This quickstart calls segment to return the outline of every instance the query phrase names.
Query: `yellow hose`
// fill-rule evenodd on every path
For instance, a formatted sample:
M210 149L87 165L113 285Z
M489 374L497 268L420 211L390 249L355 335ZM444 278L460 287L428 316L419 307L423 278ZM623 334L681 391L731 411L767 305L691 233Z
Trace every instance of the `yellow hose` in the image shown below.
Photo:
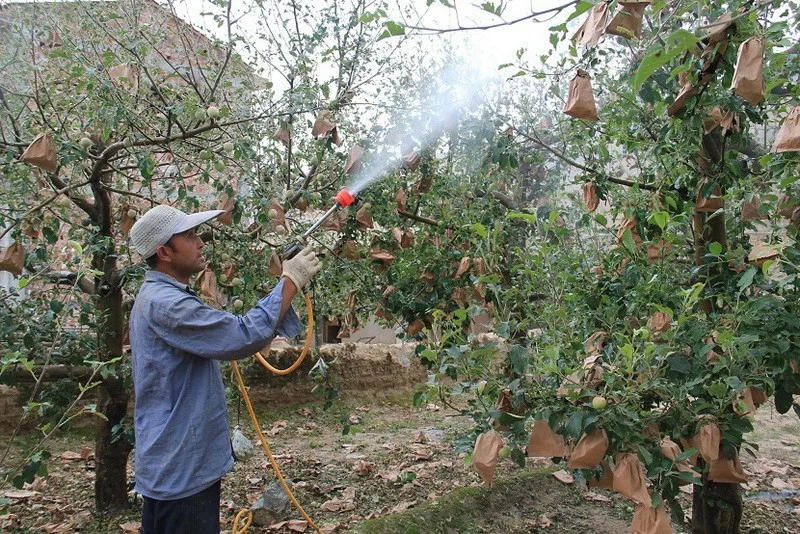
M278 479L291 502L308 523L312 530L319 534L323 534L300 504L286 482L262 432L236 361L231 361L232 367L240 391L244 400L254 428L261 442L263 448ZM308 313L308 323L306 341L298 359L293 365L286 369L280 370L273 367L257 352L256 357L268 370L278 375L285 375L295 370L301 364L308 352L313 333L314 323L312 304L309 296L306 292L304 295ZM252 522L253 516L252 511L248 509L242 509L235 517L232 528L232 534L245 534ZM239 528L239 523L244 519L244 524Z
M256 359L268 370L274 374L281 376L288 375L299 367L305 358L309 350L313 334L314 323L312 305L310 297L308 293L304 293L304 296L308 313L308 322L306 340L300 355L296 362L288 368L281 370L274 367L266 361L260 352L256 352L255 355Z

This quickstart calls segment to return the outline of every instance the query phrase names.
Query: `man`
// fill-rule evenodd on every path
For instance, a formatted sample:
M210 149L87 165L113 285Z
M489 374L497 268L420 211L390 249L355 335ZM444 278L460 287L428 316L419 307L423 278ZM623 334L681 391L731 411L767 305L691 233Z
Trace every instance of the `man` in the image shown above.
M219 210L188 214L170 206L159 205L146 212L131 229L130 236L133 247L150 266L131 312L130 331L135 402L135 490L143 496L142 534L219 534L220 480L233 466L225 390L218 361L245 358L268 345L277 334L292 338L303 329L290 304L294 296L322 267L310 247L284 263L282 278L273 290L245 315L239 316L204 305L189 286L191 276L204 270L207 264L202 252L204 243L194 229L224 212Z

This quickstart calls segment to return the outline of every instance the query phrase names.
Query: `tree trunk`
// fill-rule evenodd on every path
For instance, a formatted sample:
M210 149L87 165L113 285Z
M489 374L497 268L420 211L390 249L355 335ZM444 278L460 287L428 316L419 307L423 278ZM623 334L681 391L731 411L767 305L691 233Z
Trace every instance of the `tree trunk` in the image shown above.
M742 515L742 498L739 484L719 483L708 480L706 475L703 475L703 486L695 485L693 495L692 534L738 534Z
M102 382L100 386L98 410L105 418L100 420L96 433L95 450L96 473L95 480L95 503L98 511L115 514L127 508L127 462L132 446L123 427L123 419L127 412L129 394L122 378L111 372ZM111 250L107 250L95 256L93 263L95 267L104 271L97 288L98 344L99 360L105 362L122 357L123 320L122 301L122 293L112 244Z

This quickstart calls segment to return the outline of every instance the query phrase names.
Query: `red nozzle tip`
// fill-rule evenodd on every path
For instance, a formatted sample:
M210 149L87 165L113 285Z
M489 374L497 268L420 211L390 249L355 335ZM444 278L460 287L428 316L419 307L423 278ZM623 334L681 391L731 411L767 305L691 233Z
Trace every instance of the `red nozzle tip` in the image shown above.
M335 197L336 202L341 206L344 207L348 206L354 202L354 197L346 189L342 189Z

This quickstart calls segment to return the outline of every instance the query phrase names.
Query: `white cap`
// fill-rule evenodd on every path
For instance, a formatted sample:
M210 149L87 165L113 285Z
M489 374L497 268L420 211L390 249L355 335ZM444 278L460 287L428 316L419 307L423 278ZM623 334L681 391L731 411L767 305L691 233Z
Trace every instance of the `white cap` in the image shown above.
M157 248L167 242L173 235L181 233L196 227L222 214L225 210L212 210L191 214L187 214L169 205L159 205L146 212L131 228L130 235L133 247L142 257L146 259L154 255Z

